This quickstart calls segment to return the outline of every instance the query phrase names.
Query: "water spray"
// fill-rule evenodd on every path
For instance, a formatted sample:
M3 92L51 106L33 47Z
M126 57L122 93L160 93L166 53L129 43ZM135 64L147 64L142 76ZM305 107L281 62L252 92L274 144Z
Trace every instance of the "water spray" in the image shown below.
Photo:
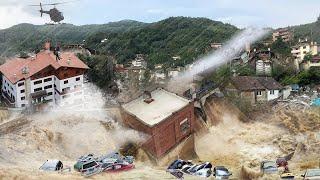
M181 85L185 86L186 84L190 84L195 76L201 73L209 70L213 70L218 67L230 61L240 53L244 49L247 44L252 44L262 38L268 33L268 29L252 28L247 28L237 34L223 46L219 49L215 51L211 54L200 59L195 62L191 68L187 70L182 73L177 77L173 79L169 82L169 89L176 89L177 85Z

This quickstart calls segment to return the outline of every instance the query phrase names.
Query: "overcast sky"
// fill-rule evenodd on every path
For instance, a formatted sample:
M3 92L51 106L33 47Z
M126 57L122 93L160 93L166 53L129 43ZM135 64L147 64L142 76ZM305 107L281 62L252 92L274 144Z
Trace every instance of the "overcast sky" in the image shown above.
M145 22L153 22L173 16L206 17L208 18L225 22L241 27L253 26L266 27L282 27L290 25L294 25L314 22L320 13L320 0L79 0L66 4L57 6L64 14L66 23L70 23L78 25L87 24L99 24L126 19L130 19ZM41 18L37 7L28 7L29 4L39 4L39 0L0 0L0 29L6 28L16 24L23 23L43 24L50 21L49 15L45 15ZM60 2L64 0L42 0L43 3Z

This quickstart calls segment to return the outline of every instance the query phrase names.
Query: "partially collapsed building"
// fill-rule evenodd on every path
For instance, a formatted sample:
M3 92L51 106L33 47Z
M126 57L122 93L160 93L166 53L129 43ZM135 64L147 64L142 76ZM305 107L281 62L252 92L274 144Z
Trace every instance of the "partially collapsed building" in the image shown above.
M146 90L143 95L133 100L122 105L122 114L124 123L134 129L145 133L149 135L149 138L143 145L147 152L154 157L159 158L163 156L185 139L193 134L195 122L193 102L161 88L158 88L150 92Z

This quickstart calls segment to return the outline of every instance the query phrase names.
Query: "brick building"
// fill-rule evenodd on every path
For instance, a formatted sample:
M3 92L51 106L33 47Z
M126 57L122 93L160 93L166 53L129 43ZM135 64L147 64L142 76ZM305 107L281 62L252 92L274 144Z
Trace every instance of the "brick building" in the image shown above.
M195 124L194 111L194 107L192 102L177 95L160 88L158 88L151 92L146 92L136 99L130 102L123 104L121 113L125 124L134 129L150 135L148 140L142 145L153 157L159 158L167 153L182 141L193 133Z

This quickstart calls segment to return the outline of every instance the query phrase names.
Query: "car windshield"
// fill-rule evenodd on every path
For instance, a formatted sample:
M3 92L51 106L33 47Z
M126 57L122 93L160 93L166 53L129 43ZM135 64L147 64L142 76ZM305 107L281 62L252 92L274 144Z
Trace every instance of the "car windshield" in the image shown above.
M263 167L266 168L271 168L276 167L276 164L273 162L265 162Z
M224 170L217 170L216 173L218 176L228 176L229 174L229 172Z
M307 178L308 177L320 176L320 169L310 169L312 170L308 170L306 174Z
M50 161L46 161L41 167L42 170L49 171L55 171L58 163L58 161L54 160L48 160Z
M83 169L91 168L92 167L98 164L94 161L83 165Z

